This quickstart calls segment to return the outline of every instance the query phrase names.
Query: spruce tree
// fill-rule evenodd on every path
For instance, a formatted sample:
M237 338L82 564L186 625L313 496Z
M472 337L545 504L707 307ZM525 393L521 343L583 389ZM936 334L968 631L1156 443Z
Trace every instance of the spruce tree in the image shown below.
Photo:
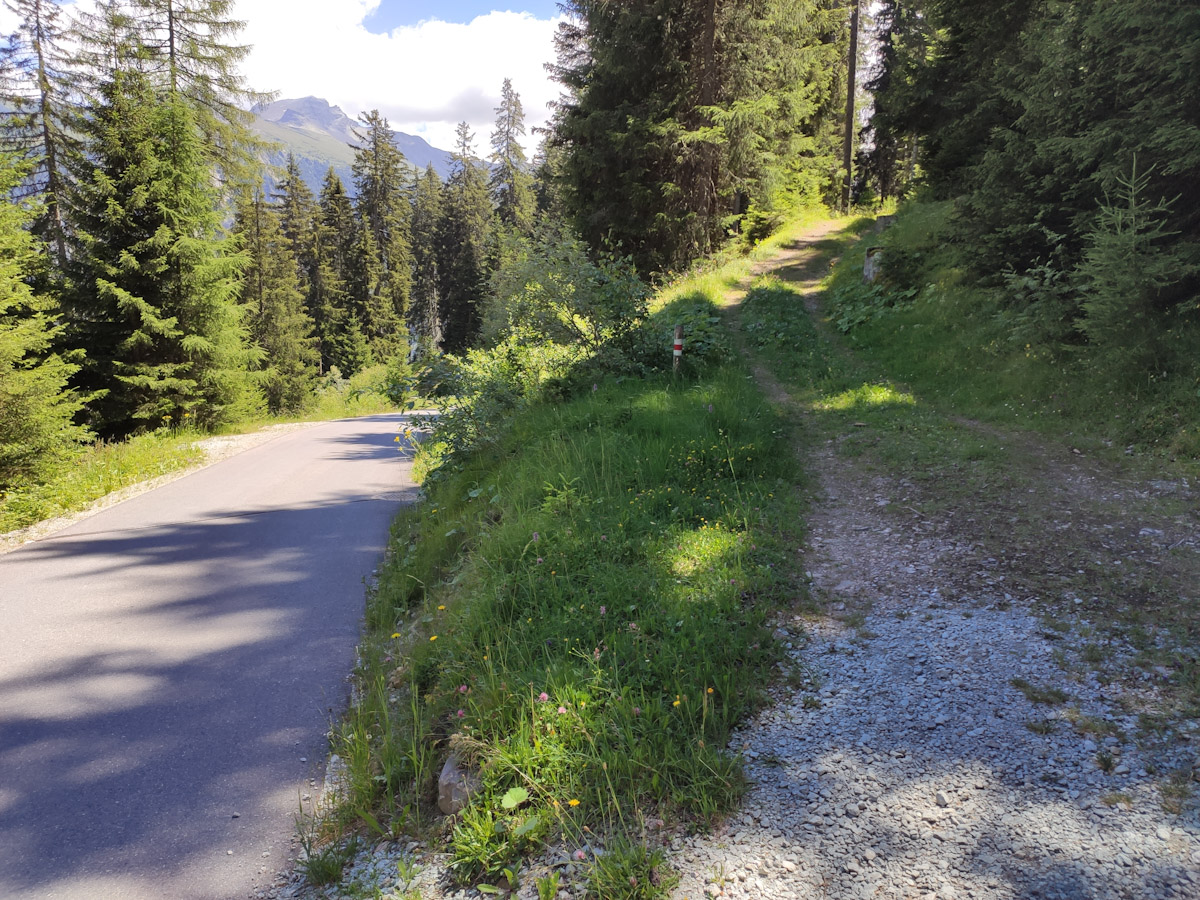
M404 348L403 324L407 314L411 285L412 254L409 227L411 204L407 195L408 167L395 142L388 121L375 110L365 116L365 131L358 135L361 143L355 150L353 170L357 195L355 204L359 227L356 248L356 277L351 281L352 289L365 332L376 358L385 359Z
M59 271L67 264L67 210L71 160L79 155L77 93L79 76L69 61L67 28L56 0L4 0L4 5L20 19L11 43L0 54L0 67L9 73L0 92L0 144L34 161L29 174L17 194L42 198L41 210L32 228L52 246Z
M323 183L314 235L314 262L310 284L308 308L316 324L323 371L336 366L343 375L353 375L371 362L371 354L360 318L354 310L351 295L351 283L355 277L357 236L358 232L352 204L339 177L331 166Z
M186 418L211 426L249 412L257 399L247 371L259 357L249 344L237 293L244 257L233 251L224 237L211 174L189 105L174 97L160 98L143 71L119 68L102 90L102 102L94 111L85 131L90 172L81 172L76 208L78 251L71 256L74 272L71 316L72 338L89 353L80 381L89 391L106 392L91 405L97 428L107 434L120 434Z
M457 126L457 142L450 175L444 186L442 223L439 232L439 261L440 319L443 331L443 347L448 351L459 351L469 346L479 332L482 302L489 276L487 254L492 208L482 167L476 163L473 153L473 137L466 121Z
M156 88L187 99L201 134L206 157L217 165L227 182L251 180L258 166L257 154L264 146L251 129L253 106L271 99L271 95L251 90L239 70L239 64L249 55L251 48L235 42L245 23L232 18L236 0L129 0L140 42L147 56L144 68L153 74Z
M497 219L501 225L511 228L522 234L530 233L534 223L536 200L533 190L533 179L520 139L525 134L524 115L519 95L512 87L511 79L505 78L502 86L501 105L495 109L496 117L495 128L491 136L492 153L490 159L492 170L489 187Z
M412 222L413 246L413 280L408 322L409 331L415 343L426 352L436 349L442 342L442 330L439 316L440 302L438 250L438 238L442 215L442 184L431 163L423 175L418 172L414 190Z
M304 296L289 239L283 232L280 212L270 206L259 189L241 201L236 218L236 231L247 258L247 265L243 275L241 299L246 308L251 337L264 352L263 369L257 374L271 413L299 411L311 395L319 362L312 321L304 310Z
M82 404L80 396L69 388L69 379L79 369L76 362L51 351L61 331L58 310L49 299L35 295L27 284L40 266L39 249L26 229L30 211L20 203L0 203L0 497L13 488L39 480L68 458L91 435L72 421ZM0 194L8 194L27 176L27 167L19 167L13 155L0 153Z

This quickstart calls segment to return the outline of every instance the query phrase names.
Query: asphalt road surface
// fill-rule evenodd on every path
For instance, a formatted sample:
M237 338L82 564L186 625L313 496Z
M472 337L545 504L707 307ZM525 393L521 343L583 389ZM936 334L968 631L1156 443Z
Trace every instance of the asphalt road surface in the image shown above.
M0 896L6 900L241 900L291 860L299 798L323 777L329 723L345 705L364 604L364 581L378 565L391 520L401 505L414 499L407 454L395 441L403 416L387 415L326 423L295 431L132 499L0 558Z

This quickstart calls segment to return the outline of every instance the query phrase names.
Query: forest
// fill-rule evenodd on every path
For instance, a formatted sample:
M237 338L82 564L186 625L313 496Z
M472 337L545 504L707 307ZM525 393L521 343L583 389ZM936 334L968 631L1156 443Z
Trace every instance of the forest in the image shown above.
M939 210L933 241L961 282L983 288L1013 345L1104 360L1108 371L1154 377L1188 362L1200 271L1199 11L1163 0L989 0L886 0L870 5L828 0L712 0L690 3L569 0L550 67L563 92L535 157L528 159L520 93L506 80L486 149L462 123L448 179L408 165L379 112L365 114L350 186L331 172L315 197L291 165L267 178L248 111L270 97L245 83L233 0L107 0L90 13L69 15L56 0L3 0L21 22L0 53L0 175L7 198L0 221L0 493L42 479L86 446L182 423L207 431L265 415L297 415L330 383L370 370L394 401L418 391L461 394L506 358L537 383L568 370L614 335L632 335L646 288L727 247L749 248L798 211L819 206ZM884 286L846 299L862 321L921 289L933 254L895 246L886 256ZM609 365L642 371L646 349L626 345Z

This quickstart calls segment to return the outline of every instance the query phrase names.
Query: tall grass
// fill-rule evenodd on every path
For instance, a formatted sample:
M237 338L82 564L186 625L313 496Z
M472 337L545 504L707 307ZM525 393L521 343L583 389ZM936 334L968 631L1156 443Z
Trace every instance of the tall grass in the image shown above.
M727 746L733 726L764 702L764 690L783 664L768 616L797 593L787 562L798 532L797 468L789 426L771 410L745 369L733 363L716 302L745 268L736 262L673 285L658 297L649 327L655 334L678 316L689 323L688 353L710 343L705 357L725 364L637 378L610 376L516 411L504 430L476 452L455 457L427 486L427 499L396 521L390 555L369 601L359 701L335 734L335 751L351 762L346 807L369 813L382 829L430 821L436 796L436 774L449 753L479 774L481 788L455 823L451 867L461 881L498 883L524 853L557 835L583 844L586 828L627 849L593 872L601 895L605 879L655 869L658 859L638 848L650 818L709 820L733 807L744 788L740 760ZM670 882L663 873L639 879L631 897L660 894Z

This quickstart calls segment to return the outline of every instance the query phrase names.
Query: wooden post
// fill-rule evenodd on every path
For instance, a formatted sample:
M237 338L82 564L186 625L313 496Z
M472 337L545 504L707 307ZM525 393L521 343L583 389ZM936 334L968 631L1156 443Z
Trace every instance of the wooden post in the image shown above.
M673 359L673 373L677 375L679 368L682 356L683 342L683 324L676 324L674 332Z

